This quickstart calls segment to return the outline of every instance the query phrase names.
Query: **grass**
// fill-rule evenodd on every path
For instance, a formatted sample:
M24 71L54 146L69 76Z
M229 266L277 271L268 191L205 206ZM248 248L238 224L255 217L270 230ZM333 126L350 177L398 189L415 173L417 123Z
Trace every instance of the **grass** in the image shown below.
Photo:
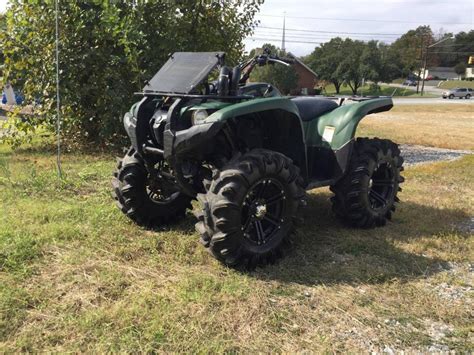
M360 134L364 136L374 136L387 137L399 143L418 144L427 146L466 150L474 150L474 142L472 138L474 135L474 116L472 110L472 105L465 104L447 106L445 105L400 105L387 112L371 115L363 119L360 125Z
M0 152L0 322L0 352L37 351L74 352L138 351L185 352L293 352L305 350L319 352L383 350L385 346L400 350L425 350L433 344L444 345L462 352L472 352L472 309L468 297L448 299L436 288L444 284L448 290L463 290L470 283L468 265L473 260L472 235L456 227L473 215L474 156L455 161L407 168L402 200L393 221L387 227L371 230L354 230L343 227L330 212L329 193L326 189L312 191L304 214L306 222L296 233L296 246L289 256L276 265L245 274L223 267L207 254L199 244L191 216L176 226L152 231L137 227L118 211L110 196L110 174L114 167L114 157L106 155L66 154L63 163L65 178L56 177L53 154L32 148L13 152L2 146ZM433 334L432 328L438 326L450 328L441 338ZM379 127L365 127L375 133Z
M465 88L470 88L474 89L474 81L460 80L452 80L448 81L444 81L440 84L439 88L444 89L450 89L458 87Z
M399 78L394 80L393 79L392 83L398 84L402 84L408 79L404 78Z
M387 85L380 84L378 90L374 90L372 86L367 84L362 87L358 89L358 93L367 96L383 96L406 97L421 97L421 94L418 93L410 88L404 89L391 87ZM338 95L353 95L352 91L348 85L342 85L340 89L340 93ZM333 84L330 84L325 87L325 95L336 95L335 88ZM425 93L423 97L438 97L435 95Z

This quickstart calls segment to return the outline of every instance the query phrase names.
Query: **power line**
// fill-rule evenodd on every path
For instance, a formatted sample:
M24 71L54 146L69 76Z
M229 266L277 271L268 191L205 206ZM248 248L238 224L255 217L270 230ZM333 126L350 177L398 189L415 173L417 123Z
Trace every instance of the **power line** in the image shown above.
M253 37L249 37L246 39L254 40L258 40L272 42L276 42L281 43L281 38L267 38L255 37L251 36ZM285 40L285 42L297 43L312 44L321 44L326 42L310 41L303 41L289 40Z
M474 54L474 51L470 52L466 51L458 51L460 52L452 51L441 51L437 52L428 52L431 54L472 54L470 55Z
M394 23L400 23L419 24L421 21L414 21L392 20L387 20L365 19L339 18L319 17L296 16L286 16L287 18L302 19L322 20L325 21L337 21L360 22L376 22L389 23L387 22ZM472 23L456 22L434 22L426 21L431 24L452 25L458 24L461 25L472 25ZM258 16L269 17L275 17L280 18L283 16L279 15L263 14L259 13Z
M328 40L328 41L336 37L337 36L332 36L328 35L325 37L318 36L312 35L303 35L285 34L286 38L300 39L307 40ZM254 34L255 36L272 37L278 37L278 34L274 33L262 32L255 32ZM370 40L373 38L362 38L355 36L342 36L342 37L346 38L351 38L364 41ZM380 38L377 40L385 40L390 41L395 39L380 39Z
M304 39L330 39L338 37L347 38L349 37L366 41L368 40L375 39L381 40L392 41L396 40L396 38L387 38L374 36L370 37L360 37L357 35L339 35L319 34L321 35L313 34L301 34L287 33L285 37L290 37ZM255 31L253 35L262 36L273 36L277 37L280 34L272 32Z
M370 35L391 36L399 36L404 35L401 33L396 34L394 33L380 33L358 32L346 32L330 31L316 30L312 30L292 29L286 28L286 31L302 32L307 33L317 33L338 34L344 34L365 35ZM281 28L264 26L259 26L255 29L264 29L281 30Z
M444 44L436 47L449 47L464 46L468 46L465 44Z

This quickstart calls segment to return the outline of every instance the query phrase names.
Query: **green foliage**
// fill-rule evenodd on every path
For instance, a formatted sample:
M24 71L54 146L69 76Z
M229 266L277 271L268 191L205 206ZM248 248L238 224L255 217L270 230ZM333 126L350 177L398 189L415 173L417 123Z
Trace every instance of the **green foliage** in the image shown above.
M403 76L408 76L411 72L421 69L422 49L435 42L432 31L429 26L419 26L417 29L408 31L393 43L390 47L390 58L400 69Z
M286 95L290 94L291 91L297 87L298 79L298 75L293 66L286 66L278 64L274 64L255 68L252 73L250 79L253 82L262 82L269 83L277 87L280 92ZM275 46L270 44L264 44L262 48L269 48L272 54L277 54L281 57L285 57L288 53L283 52ZM249 57L255 56L255 48L249 52Z
M462 63L458 63L454 68L454 69L457 75L464 76L467 68L467 65L465 63L461 62Z
M349 85L354 95L356 95L358 89L361 85L364 78L364 74L370 74L371 69L369 65L364 63L362 59L367 59L365 52L366 48L364 42L356 40L346 39L343 43L341 50L345 55L343 60L338 68L338 76L343 79L343 81Z
M455 35L455 51L461 53L456 56L456 60L463 63L467 64L469 55L474 54L474 30L467 32L461 32Z
M319 79L328 81L334 85L338 95L342 82L342 79L340 75L340 65L344 58L344 54L342 50L343 41L340 37L336 37L316 48L306 59L306 61L311 68L317 73Z
M455 35L454 38L447 40L432 48L432 52L429 56L435 58L439 66L453 67L459 63L463 63L467 64L469 55L474 54L474 30L467 32L460 32ZM439 39L452 36L452 33L448 33Z
M390 66L383 59L383 54L387 48L376 41L372 41L365 43L361 41L349 39L342 39L337 37L315 49L306 59L308 64L318 75L320 79L325 80L333 84L338 95L343 82L350 86L353 94L356 94L363 80L371 80L375 82L388 80L393 74L384 70Z
M208 2L160 1L121 1L110 2L60 1L59 25L60 29L60 77L61 103L64 131L70 142L91 142L105 144L118 141L124 136L119 118L137 98L132 94L140 90L144 84L159 68L173 51L201 51L222 50L227 52L229 62L236 62L243 50L243 40L252 30L255 24L254 17L263 1L257 0ZM20 0L12 0L7 15L7 31L0 35L5 59L5 77L17 88L22 88L27 102L41 101L36 110L39 116L16 128L25 133L34 132L40 125L53 130L56 118L55 79L55 20L54 1L50 0L24 2Z
M467 63L467 54L452 54L452 52L469 53L474 51L474 31L458 33L453 40L446 40L436 46L428 47L436 42L430 26L421 26L407 32L390 45L373 41L365 42L348 39L334 38L314 50L306 59L309 66L318 74L319 78L334 84L336 94L340 93L341 84L346 84L351 87L353 94L357 93L363 79L375 82L389 82L396 78L406 77L415 72L419 73L423 59L426 53L428 67L439 65L453 66L457 63ZM438 41L452 35L453 34L444 34ZM459 66L460 73L463 67Z

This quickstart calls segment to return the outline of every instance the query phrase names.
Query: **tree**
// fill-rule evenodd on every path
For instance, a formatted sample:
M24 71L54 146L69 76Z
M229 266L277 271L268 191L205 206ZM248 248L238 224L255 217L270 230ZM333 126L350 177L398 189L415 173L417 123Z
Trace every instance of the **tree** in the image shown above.
M378 41L372 40L363 45L362 54L361 53L359 68L363 79L372 81L377 82L381 80L382 76L383 65L382 60L381 53L378 46Z
M271 84L278 88L283 94L288 95L291 91L297 87L298 81L298 75L292 65L288 67L280 64L272 64L254 68L250 78L253 82L263 82ZM264 43L263 48L269 48L272 54L277 54L282 57L286 57L286 53L281 51L280 49L273 45ZM255 56L255 48L249 52L249 57Z
M379 43L378 47L380 53L381 67L379 75L379 80L382 82L389 83L395 79L402 77L402 70L398 64L398 58L394 57L394 53L391 50L390 45L383 43Z
M335 38L315 49L307 59L307 62L318 75L320 79L326 80L334 84L337 94L340 90L340 86L344 83L350 87L354 95L358 92L363 80L370 80L375 82L384 81L389 81L398 75L398 71L395 65L391 64L387 45L382 45L375 41L370 41L366 43L361 41L349 39Z
M467 65L465 63L461 62L454 67L455 72L461 77L464 76L467 68Z
M474 54L474 30L472 30L468 32L460 32L456 34L454 44L455 44L456 60L457 63L461 62L462 63L467 64L469 56ZM453 46L450 50L453 51Z
M4 14L0 13L0 33L5 32L6 30L6 18ZM4 58L3 51L3 47L4 46L0 47L0 66L2 69L0 73L0 76L3 76L3 68Z
M344 55L344 59L340 64L336 73L351 89L354 95L356 95L359 88L362 84L362 79L371 79L371 77L377 75L376 70L370 67L370 64L364 64L363 59L367 60L370 51L362 41L356 40L352 40L348 38L344 40L341 51ZM369 75L370 77L365 78L364 75Z
M420 26L414 30L410 30L395 41L390 47L390 56L397 64L400 69L403 76L407 76L417 70L420 75L422 66L421 61L423 56L423 52L430 44L434 43L434 37L430 26Z
M319 79L328 81L335 85L336 93L339 94L341 85L343 80L339 73L338 69L341 63L344 59L344 54L341 49L342 47L343 41L340 37L336 37L318 47L306 58L306 62L310 68L314 70L318 76Z
M64 131L71 141L106 143L114 141L124 135L119 119L137 97L132 94L140 90L144 84L159 68L173 51L207 51L222 50L227 52L229 62L234 63L239 59L243 50L243 40L253 29L256 23L254 17L262 1L258 0L198 2L172 1L130 1L121 0L112 2L104 1L60 1L60 52L61 84L60 88ZM7 15L7 30L0 35L5 58L5 74L9 81L21 83L27 101L39 100L41 104L37 109L40 118L21 124L23 131L30 132L40 125L53 129L55 120L55 16L53 0L33 1L11 0Z

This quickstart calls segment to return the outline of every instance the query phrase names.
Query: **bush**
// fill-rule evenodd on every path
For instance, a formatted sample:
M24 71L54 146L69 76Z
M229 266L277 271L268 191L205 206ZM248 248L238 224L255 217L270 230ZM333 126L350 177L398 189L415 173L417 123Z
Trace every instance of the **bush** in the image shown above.
M252 30L255 24L253 19L262 1L258 0L207 2L146 2L142 1L136 2L122 0L113 2L85 1L60 1L60 79L61 103L64 133L70 143L92 143L102 146L121 141L123 130L119 119L132 103L140 99L132 93L141 90L145 81L155 73L173 51L226 51L231 62L236 62L243 50L243 40ZM56 118L55 53L55 14L53 1L34 1L11 0L7 15L7 30L0 34L5 58L5 78L17 88L22 88L27 102L41 101L36 110L38 118L15 128L25 134L33 132L39 127L54 130Z

